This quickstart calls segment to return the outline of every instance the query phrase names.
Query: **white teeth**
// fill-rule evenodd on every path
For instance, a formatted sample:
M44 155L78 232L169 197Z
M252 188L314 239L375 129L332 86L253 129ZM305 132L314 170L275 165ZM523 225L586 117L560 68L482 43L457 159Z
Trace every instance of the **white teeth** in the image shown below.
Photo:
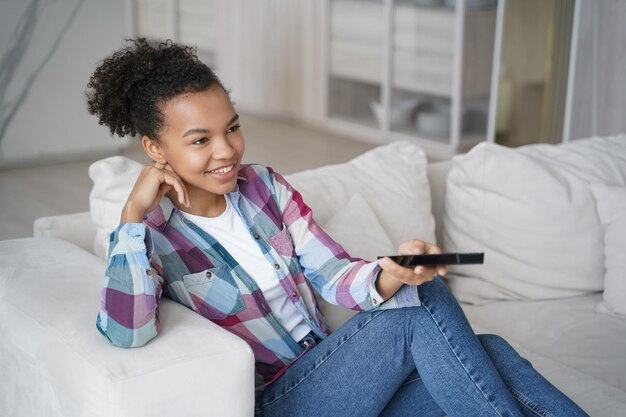
M210 173L217 173L224 174L230 172L233 168L234 167L232 164L231 166L216 170L210 171Z

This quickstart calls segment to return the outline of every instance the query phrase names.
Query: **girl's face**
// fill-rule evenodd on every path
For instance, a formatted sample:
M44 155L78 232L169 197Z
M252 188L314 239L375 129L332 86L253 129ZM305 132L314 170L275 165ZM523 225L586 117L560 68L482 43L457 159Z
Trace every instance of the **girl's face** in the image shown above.
M150 141L143 145L156 149L158 153L185 183L192 204L204 201L211 206L211 198L216 201L216 197L232 191L236 184L238 171L244 152L245 145L239 122L239 117L226 93L217 85L203 92L186 94L172 99L165 103L163 110L165 117L165 126L162 130L159 141ZM206 206L202 202L199 206Z

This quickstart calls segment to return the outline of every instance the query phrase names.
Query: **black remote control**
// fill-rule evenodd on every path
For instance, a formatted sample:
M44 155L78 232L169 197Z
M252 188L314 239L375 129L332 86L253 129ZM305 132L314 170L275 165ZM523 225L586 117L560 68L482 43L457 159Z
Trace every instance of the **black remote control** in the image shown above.
M402 255L386 256L400 265L405 267L423 265L444 265L467 264L484 264L484 252L479 253L451 253L433 254L411 255ZM379 256L378 259L384 258L383 256Z

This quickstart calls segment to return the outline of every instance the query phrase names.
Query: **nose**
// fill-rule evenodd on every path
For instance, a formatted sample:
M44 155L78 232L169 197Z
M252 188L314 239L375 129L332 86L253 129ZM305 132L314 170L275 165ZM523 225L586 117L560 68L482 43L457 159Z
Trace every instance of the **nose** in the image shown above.
M235 148L231 145L226 137L222 137L220 138L216 138L213 149L213 159L225 159L232 160L236 152Z

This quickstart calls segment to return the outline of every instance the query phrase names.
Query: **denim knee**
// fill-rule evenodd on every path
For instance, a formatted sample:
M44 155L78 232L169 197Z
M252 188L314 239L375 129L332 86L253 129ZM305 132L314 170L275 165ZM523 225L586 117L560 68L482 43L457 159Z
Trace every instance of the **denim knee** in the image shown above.
M495 334L479 334L477 336L481 344L485 350L493 360L497 360L497 358L506 358L518 360L527 365L531 363L519 354L507 340L500 336Z
M483 347L487 350L492 350L498 351L511 350L513 349L511 345L502 337L498 335L494 334L477 334L477 337L481 343Z

